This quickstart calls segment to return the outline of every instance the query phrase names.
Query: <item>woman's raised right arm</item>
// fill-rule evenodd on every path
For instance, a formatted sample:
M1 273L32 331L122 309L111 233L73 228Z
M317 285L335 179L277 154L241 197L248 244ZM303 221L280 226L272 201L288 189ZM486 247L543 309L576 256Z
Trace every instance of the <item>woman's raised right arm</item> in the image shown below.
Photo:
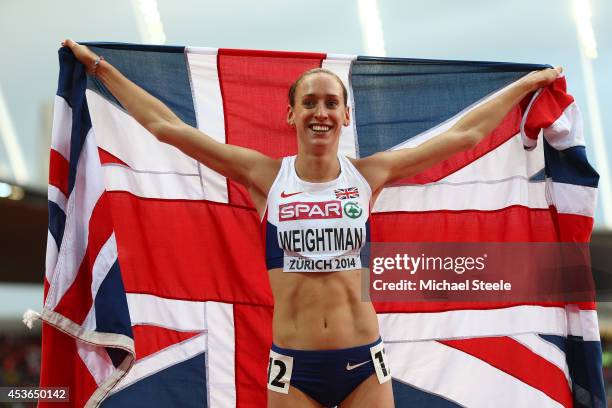
M88 73L95 75L131 115L138 122L162 142L170 144L219 173L244 185L248 188L254 188L266 196L279 168L279 162L261 153L251 149L220 143L202 132L185 123L162 102L131 81L108 62L100 58L87 47L68 39L61 43L70 49L78 60L85 66Z

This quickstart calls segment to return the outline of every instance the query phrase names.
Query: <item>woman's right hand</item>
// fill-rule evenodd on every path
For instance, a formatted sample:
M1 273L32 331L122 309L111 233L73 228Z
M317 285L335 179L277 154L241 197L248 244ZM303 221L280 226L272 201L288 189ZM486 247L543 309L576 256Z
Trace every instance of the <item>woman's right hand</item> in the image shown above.
M81 45L74 41L70 39L65 39L61 44L62 46L70 49L73 53L77 60L85 66L87 73L94 75L98 64L101 58L89 49L87 46Z

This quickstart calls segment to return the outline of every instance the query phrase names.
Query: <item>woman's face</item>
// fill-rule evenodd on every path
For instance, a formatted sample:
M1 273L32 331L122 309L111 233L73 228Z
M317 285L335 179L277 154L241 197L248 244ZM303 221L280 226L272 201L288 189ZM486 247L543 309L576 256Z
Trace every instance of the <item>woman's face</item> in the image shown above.
M342 126L348 126L350 121L349 108L345 106L342 88L337 79L328 74L322 73L306 75L299 84L296 91L294 108L289 105L287 119L288 123L296 128L298 140L298 150L312 151L314 153L324 153L326 149L337 149Z

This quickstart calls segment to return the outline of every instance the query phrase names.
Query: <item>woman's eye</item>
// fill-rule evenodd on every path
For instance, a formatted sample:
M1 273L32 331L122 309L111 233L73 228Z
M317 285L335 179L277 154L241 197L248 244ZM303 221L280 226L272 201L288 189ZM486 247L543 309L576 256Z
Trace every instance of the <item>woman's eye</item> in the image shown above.
M314 107L315 105L316 104L312 101L304 101L303 104L305 107L310 108Z
M338 106L338 102L336 101L328 101L327 104L328 107L333 108L337 107Z

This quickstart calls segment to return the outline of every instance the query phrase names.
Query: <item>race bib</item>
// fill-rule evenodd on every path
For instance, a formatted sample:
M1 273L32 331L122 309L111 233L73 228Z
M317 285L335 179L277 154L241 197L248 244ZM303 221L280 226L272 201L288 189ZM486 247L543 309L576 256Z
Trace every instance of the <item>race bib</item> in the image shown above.
M288 394L293 365L293 357L282 355L271 350L269 358L268 375L267 387L269 390L281 393Z
M390 370L386 356L383 342L381 342L376 345L371 347L370 350L376 373L378 380L381 384L390 380L391 376Z

